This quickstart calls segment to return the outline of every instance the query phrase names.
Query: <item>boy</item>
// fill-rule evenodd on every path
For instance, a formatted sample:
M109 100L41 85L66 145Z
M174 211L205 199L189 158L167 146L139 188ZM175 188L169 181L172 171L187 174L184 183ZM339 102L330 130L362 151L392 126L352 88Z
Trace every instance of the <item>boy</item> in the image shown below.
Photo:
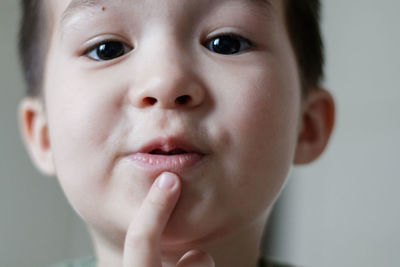
M268 265L260 258L259 247L263 229L273 205L284 184L291 165L311 162L323 152L332 131L334 119L334 103L329 93L319 87L322 74L322 50L318 22L319 3L315 0L203 0L199 1L183 0L62 0L25 0L20 49L28 85L28 93L20 108L21 124L25 143L38 169L47 175L56 175L70 203L87 224L96 250L96 260L89 262L89 266L127 266L131 267L180 266L256 267Z

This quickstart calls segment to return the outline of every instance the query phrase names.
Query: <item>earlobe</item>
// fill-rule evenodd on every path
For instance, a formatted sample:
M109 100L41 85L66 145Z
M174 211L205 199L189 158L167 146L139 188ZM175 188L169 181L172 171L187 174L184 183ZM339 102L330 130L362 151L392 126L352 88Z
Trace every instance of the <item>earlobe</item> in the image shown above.
M306 164L311 162L318 158L325 149L332 133L335 119L335 106L334 101L330 93L323 89L313 89L304 101L301 114L297 145L294 160L294 164Z
M49 136L47 118L46 118L42 101L38 98L26 98L21 101L19 108L19 121L23 140L31 158L35 165L41 173L51 176L55 174L55 169Z

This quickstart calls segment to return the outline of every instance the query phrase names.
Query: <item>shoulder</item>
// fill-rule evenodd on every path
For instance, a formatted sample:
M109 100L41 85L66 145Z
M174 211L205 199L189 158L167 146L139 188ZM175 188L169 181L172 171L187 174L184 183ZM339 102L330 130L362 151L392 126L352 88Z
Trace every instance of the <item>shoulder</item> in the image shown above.
M58 263L50 266L51 267L95 267L96 265L96 261L94 257L92 256L90 257L89 257L81 259L69 260Z
M282 263L268 259L264 258L260 258L259 262L258 267L295 267L295 266L283 263Z
M70 260L58 263L59 264L52 265L49 267L95 267L96 265L96 261L94 257L92 256L93 257L89 257L82 259L74 260ZM274 261L269 260L264 258L260 258L259 262L258 267L294 267L296 266L281 263Z

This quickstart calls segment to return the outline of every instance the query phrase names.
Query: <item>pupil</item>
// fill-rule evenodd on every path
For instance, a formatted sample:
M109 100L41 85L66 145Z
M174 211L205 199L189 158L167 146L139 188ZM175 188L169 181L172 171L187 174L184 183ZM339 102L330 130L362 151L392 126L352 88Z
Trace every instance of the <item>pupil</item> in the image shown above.
M217 38L213 41L212 42L213 49L216 53L227 54L232 54L236 53L241 50L240 49L240 41L229 36L222 36L218 38Z
M120 42L109 42L99 45L97 53L98 53L99 58L104 59L102 60L112 59L123 55L124 53L124 45Z

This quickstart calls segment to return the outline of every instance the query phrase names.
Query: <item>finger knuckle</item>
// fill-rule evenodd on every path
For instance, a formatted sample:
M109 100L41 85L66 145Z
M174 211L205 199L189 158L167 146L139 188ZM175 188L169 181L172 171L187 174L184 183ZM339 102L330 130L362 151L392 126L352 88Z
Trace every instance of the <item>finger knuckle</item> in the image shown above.
M205 266L210 267L214 267L215 263L212 257L207 253L201 250L192 250L188 252L180 259L180 260L177 265L177 267L196 266L200 266L204 267Z
M151 236L149 233L131 232L133 233L128 233L127 237L126 235L126 239L125 246L126 246L133 249L148 248L152 247L151 246Z

